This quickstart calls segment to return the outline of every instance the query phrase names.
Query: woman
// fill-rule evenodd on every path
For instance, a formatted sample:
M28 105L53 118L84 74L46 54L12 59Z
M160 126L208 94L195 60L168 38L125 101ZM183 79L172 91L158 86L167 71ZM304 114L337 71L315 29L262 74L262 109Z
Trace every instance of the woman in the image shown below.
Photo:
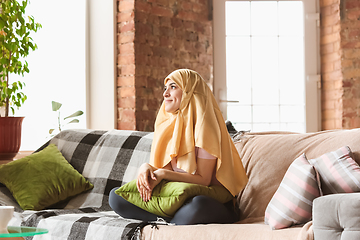
M152 190L163 179L174 181L201 184L206 186L213 185L222 185L234 196L240 192L248 181L237 151L227 131L225 123L215 99L211 91L202 78L196 71L181 69L173 72L165 78L164 99L156 119L154 136L152 145L150 163L143 164L140 168L137 180L137 187L143 200L147 201L151 198ZM223 223L235 222L237 218L231 202L224 205L209 197L203 196L195 196L176 212L174 218L166 220L176 224ZM110 205L121 217L152 221L156 220L158 216L141 209L123 199L111 191L109 201Z

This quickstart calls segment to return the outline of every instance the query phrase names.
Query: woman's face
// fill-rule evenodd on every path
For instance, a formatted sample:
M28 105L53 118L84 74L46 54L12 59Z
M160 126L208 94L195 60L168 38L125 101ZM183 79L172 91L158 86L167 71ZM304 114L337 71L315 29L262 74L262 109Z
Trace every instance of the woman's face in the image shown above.
M169 79L166 83L164 89L163 98L164 96L165 107L165 111L172 113L178 110L179 109L182 97L182 89L176 85L176 84L173 80Z

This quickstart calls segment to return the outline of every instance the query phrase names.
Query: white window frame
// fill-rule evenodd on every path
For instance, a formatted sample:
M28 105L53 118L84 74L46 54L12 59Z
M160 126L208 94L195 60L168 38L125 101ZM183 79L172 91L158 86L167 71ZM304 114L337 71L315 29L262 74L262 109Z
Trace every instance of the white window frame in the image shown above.
M318 11L319 11L319 4L318 0L302 0L304 8L304 37L305 37L304 41L307 45L305 48L305 61L304 65L305 69L305 77L304 81L305 87L305 103L306 107L305 116L306 132L315 132L321 130L321 101L320 88L321 84L320 75L320 56L319 29L320 23ZM225 14L225 1L238 1L240 0L217 0L213 2L213 26L214 48L214 94L225 119L227 118L226 108L227 102L232 100L227 98L226 89L226 49ZM263 1L275 1L273 0L260 0ZM295 1L293 0L285 0L288 1Z

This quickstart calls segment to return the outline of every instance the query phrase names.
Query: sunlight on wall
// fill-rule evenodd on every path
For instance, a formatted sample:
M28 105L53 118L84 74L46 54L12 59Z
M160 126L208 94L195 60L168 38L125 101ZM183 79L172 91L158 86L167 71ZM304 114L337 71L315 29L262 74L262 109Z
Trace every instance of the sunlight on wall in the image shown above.
M85 70L85 0L64 0L60 2L53 0L31 0L27 10L26 14L34 16L36 22L42 23L42 28L36 33L32 35L35 43L38 45L38 49L30 53L27 59L29 66L30 72L24 76L24 81L26 85L24 92L28 97L28 99L23 106L15 112L15 116L25 116L22 129L22 139L21 150L35 150L48 140L51 135L47 132L52 128L56 128L57 124L57 114L52 111L51 101L56 101L62 103L61 116L63 118L78 110L82 110L85 113L86 107ZM79 118L80 123L68 125L66 128L86 128L86 123L85 114ZM23 77L11 74L10 78L12 81Z

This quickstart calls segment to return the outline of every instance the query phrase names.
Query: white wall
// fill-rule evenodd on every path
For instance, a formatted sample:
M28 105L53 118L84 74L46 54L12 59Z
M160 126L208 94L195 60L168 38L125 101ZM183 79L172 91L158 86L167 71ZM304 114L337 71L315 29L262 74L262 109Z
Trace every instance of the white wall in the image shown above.
M87 126L91 129L98 129L107 130L116 128L116 78L116 36L115 32L116 26L115 18L116 14L116 1L88 0L87 3L87 70L86 74L87 84Z

